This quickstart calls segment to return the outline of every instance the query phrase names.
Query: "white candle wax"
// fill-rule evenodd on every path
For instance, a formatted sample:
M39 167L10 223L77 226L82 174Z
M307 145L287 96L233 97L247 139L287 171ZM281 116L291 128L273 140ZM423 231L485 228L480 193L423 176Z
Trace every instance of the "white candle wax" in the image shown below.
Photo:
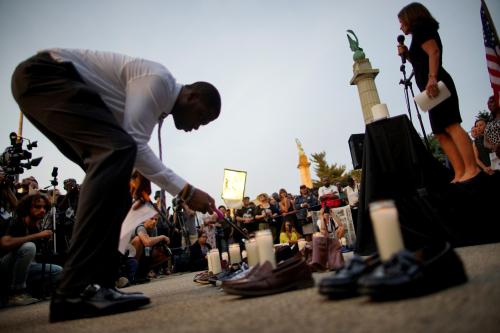
M210 251L211 260L212 266L212 270L213 274L217 274L221 272L222 271L220 258L218 249L214 249Z
M211 254L209 251L206 256L207 257L208 265L208 271L211 272L213 271L212 265Z
M246 247L248 258L248 264L251 268L252 267L259 263L259 254L257 244L255 238L251 238L251 239L247 241L245 245Z
M398 212L392 201L387 201L380 203L378 202L370 205L370 215L372 222L378 251L382 261L386 261L392 257L396 253L405 248L404 246L398 219Z
M256 232L256 240L258 249L259 257L259 262L261 265L268 261L270 262L273 268L276 268L276 261L274 251L272 234L271 234L270 230L264 230Z
M305 248L306 242L306 240L304 239L299 239L298 242L298 250L300 251Z
M230 244L229 249L229 255L231 263L231 264L240 263L241 261L240 247L239 244Z

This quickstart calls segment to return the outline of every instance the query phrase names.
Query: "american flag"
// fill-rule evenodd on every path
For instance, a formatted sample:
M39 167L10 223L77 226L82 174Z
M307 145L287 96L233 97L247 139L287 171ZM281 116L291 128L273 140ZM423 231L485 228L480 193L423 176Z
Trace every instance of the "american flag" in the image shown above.
M483 27L483 34L486 54L488 73L489 71L491 85L494 93L495 99L500 106L500 47L498 39L493 22L492 21L485 3L481 0L481 11L480 9L482 23Z

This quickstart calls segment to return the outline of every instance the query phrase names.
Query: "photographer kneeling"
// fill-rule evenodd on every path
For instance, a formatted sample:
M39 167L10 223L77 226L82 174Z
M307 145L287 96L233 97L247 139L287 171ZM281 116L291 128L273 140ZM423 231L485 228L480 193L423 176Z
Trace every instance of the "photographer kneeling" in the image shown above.
M134 279L135 282L146 279L149 272L155 268L166 263L170 255L167 246L170 242L170 240L167 236L163 235L158 236L156 227L159 216L158 214L142 223L136 228L131 240L131 244L134 248L136 253L134 258L137 260L138 266Z

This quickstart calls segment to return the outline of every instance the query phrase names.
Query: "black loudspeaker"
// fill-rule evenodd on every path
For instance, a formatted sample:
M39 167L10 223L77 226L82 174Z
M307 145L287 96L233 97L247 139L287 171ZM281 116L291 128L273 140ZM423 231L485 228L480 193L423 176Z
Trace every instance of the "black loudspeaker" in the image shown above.
M362 158L363 154L364 138L365 134L352 134L349 138L348 142L352 160L353 166L354 169L358 169L362 168Z

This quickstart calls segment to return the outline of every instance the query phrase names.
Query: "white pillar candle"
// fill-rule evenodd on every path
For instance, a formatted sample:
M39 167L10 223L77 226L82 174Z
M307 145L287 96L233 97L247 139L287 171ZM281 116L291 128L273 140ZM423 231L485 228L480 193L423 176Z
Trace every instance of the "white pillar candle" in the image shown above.
M256 232L256 237L255 237L257 244L259 256L259 262L261 265L268 261L270 262L273 268L276 268L276 261L274 251L273 242L273 238L270 230L263 230Z
M382 261L386 261L392 257L396 253L404 249L404 246L399 223L397 210L395 206L394 201L390 200L372 202L369 206L371 219L377 245L378 251Z
M298 250L301 251L305 248L306 242L306 240L304 239L299 239L298 242Z
M388 109L386 104L375 104L377 105L373 105L371 109L373 117L373 121L375 121L388 118L389 116L389 114Z
M256 239L252 238L245 242L248 258L248 264L251 268L252 267L259 263L259 254Z
M212 265L211 254L210 252L207 252L206 257L207 257L208 265L208 271L211 272L213 271Z
M247 258L247 252L248 251L244 250L241 252L242 260L243 260Z
M230 244L229 249L229 255L231 263L231 264L240 263L241 261L240 247L238 243L237 245L236 243L234 244Z
M217 249L212 249L210 252L211 262L212 266L212 270L213 274L217 274L221 272L222 271L220 258L219 255L219 250Z
M228 252L223 252L222 255L222 260L227 262L228 264L229 260L229 257Z

